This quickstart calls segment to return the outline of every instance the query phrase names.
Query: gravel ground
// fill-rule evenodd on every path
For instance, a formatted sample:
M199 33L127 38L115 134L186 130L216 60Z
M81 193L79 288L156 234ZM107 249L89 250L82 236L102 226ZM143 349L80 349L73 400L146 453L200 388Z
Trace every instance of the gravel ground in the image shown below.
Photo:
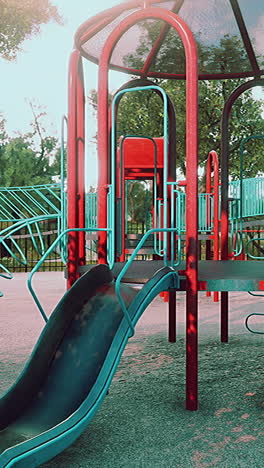
M224 344L219 343L219 306L203 293L199 295L200 327L199 368L199 412L189 412L184 409L185 390L184 293L177 294L178 332L177 343L173 344L167 342L167 306L159 296L146 311L138 323L135 336L130 339L111 385L109 394L92 422L76 443L60 455L42 466L58 468L149 468L175 467L184 468L228 467L264 468L264 409L263 336L249 334L244 327L245 315L252 312L263 312L264 300L259 297L255 298L245 293L238 292L230 294L230 343ZM26 288L26 274L17 274L12 281L1 280L0 288L5 294L0 300L1 322L0 351L0 394L8 389L22 369L39 335L44 323ZM33 282L46 312L50 312L65 290L65 282L61 273L38 273ZM261 318L255 321L255 326L261 329Z

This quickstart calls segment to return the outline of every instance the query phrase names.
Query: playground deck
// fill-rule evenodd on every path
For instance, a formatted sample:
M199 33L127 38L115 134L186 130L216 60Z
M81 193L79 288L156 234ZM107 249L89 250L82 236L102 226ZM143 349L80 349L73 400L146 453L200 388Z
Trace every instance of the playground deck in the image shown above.
M214 261L199 261L198 275L199 287L200 291L206 290L213 291L256 291L264 289L264 275L262 262L258 261ZM129 283L144 283L153 276L155 272L164 266L163 261L144 261L134 261L131 265L121 281ZM112 271L116 278L126 263L119 262L114 264ZM180 274L180 283L179 290L186 291L185 281L185 277ZM181 262L175 270L181 272L185 270L185 262ZM79 268L82 273L94 265L87 265Z

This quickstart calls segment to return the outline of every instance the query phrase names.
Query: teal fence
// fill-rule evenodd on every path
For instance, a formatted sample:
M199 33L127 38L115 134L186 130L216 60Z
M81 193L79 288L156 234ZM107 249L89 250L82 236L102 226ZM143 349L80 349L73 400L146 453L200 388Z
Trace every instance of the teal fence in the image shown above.
M34 265L45 252L54 240L66 227L66 218L64 210L66 209L65 196L61 184L51 184L23 187L0 187L0 267L13 271L30 271ZM45 269L50 270L63 268L63 261L66 257L66 244L62 241L59 246L58 250L52 259L45 265ZM20 253L19 257L16 252Z
M92 228L97 227L97 193L87 193L86 196L86 226Z
M230 220L241 217L246 218L264 216L264 177L243 179L243 188L242 213L240 213L240 180L230 182L229 187L229 197L234 199L230 206L230 212L229 214ZM199 232L203 233L211 230L212 226L212 219L207 216L208 205L210 205L210 213L213 214L213 198L210 194L202 193L198 197L199 215ZM86 193L86 223L87 227L97 227L97 193ZM181 192L181 203L182 229L185 230L185 193Z
M240 207L239 209L238 216L242 218L264 216L264 177L257 177L255 178L251 178L243 179L242 184L242 213L240 213ZM240 180L230 182L229 187L229 197L236 200L240 200L241 185Z
M0 255L2 265L12 271L21 271L30 270L38 259L40 253L46 250L53 241L66 227L66 196L60 184L53 184L23 187L0 187L0 235L9 226L9 237L5 235L5 241L0 243ZM229 197L234 200L230 202L230 211L231 231L235 234L242 230L242 220L259 219L264 216L264 176L255 178L243 179L242 196L242 205L240 199L241 185L240 180L229 183ZM199 210L199 232L203 233L212 231L213 197L209 194L201 193L198 200ZM97 228L97 193L86 193L86 228ZM66 241L63 240L54 256L54 261L48 264L46 269L63 268L62 255L64 262L66 258ZM178 221L181 226L181 232L185 232L185 193L177 191ZM18 244L28 260L26 265L19 265L9 252L14 241ZM91 234L87 240L87 253L91 261L96 254L97 246L96 234ZM37 217L38 221L31 223L21 223L21 228L14 231L10 228L14 224ZM237 236L236 249L238 255L240 249L239 236ZM208 206L211 214L208 218ZM35 248L42 243L41 248ZM252 247L253 241L249 246Z

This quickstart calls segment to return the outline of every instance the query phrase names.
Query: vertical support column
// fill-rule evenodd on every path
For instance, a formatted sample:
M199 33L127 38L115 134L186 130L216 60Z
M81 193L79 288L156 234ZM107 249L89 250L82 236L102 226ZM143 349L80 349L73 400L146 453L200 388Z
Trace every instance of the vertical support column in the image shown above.
M225 104L222 116L221 125L221 159L222 157L221 166L221 260L227 261L229 248L228 244L229 236L228 201L228 185L229 163L229 136L228 127L229 117L232 105L229 108L228 101ZM221 301L220 312L221 316L220 321L220 330L221 342L228 343L228 292L224 291L221 294Z
M169 328L168 341L172 343L176 343L176 291L169 291L169 300L168 304L169 318Z
M221 201L221 260L228 260L228 184L229 162L229 133L228 131L229 119L232 107L238 97L247 90L257 86L263 86L264 80L260 78L249 81L244 83L234 90L227 100L223 110L221 122ZM228 342L228 292L221 292L221 341Z
M108 223L107 214L107 203L108 185L110 181L110 160L109 123L108 100L108 71L109 55L111 52L112 45L107 41L102 52L99 63L98 82L98 175L98 228L106 228ZM98 263L107 263L107 231L103 231L98 233Z
M116 221L117 224L116 229L116 261L125 262L125 231L126 209L125 181L125 175L124 152L124 139L120 141L120 145L116 152L116 208L117 206Z
M229 306L228 301L228 292L223 291L225 292L221 292L221 321L220 330L221 342L227 343L228 341L228 310Z
M186 409L194 411L198 409L198 79L197 48L192 34L185 24L184 31L184 35L179 33L184 45L186 60L186 214L187 212L186 221Z
M191 410L198 410L198 172L198 154L197 131L198 109L198 86L197 53L195 43L190 41L185 51L186 55L186 178L187 182L186 189L186 293L186 409Z
M212 193L214 202L213 213L213 260L219 261L219 165L217 153L214 151L210 151L208 156L206 170L206 194ZM207 200L208 208L207 213L208 219L207 223L211 222L211 209L210 200ZM207 250L207 242L210 243L210 241L206 241L206 259L211 259L211 243L210 246L210 254ZM218 302L219 298L219 295L217 291L214 291L214 302ZM212 186L211 181L212 163L214 168L214 181Z
M198 176L197 171L198 167L197 140L198 94L198 77L197 50L195 41L191 31L183 20L172 12L163 8L148 7L133 13L122 20L109 36L102 50L99 63L99 82L98 105L99 120L98 129L98 147L100 163L99 171L100 177L99 192L99 210L98 215L99 227L106 223L106 186L108 182L107 164L108 158L108 117L107 113L108 101L108 68L111 55L114 47L124 32L139 21L149 18L158 18L171 25L178 33L183 43L186 57L186 163L187 185L186 199L187 223L187 237L186 286L187 301L186 314L187 319L186 340L186 407L190 410L196 410L198 406L198 304ZM106 237L100 236L100 260L105 260L105 253Z
M77 159L77 198L76 202L77 206L78 224L78 228L85 228L85 103L84 82L83 75L82 58L79 56L77 81L76 85L77 89L76 91L77 95ZM80 266L85 264L85 232L78 232L78 265Z
M212 162L212 158L209 156L207 160L206 171L206 188L205 190L206 194L212 193L211 192L211 180ZM210 224L211 218L211 205L210 200L207 196L206 201L206 218L207 226L211 225ZM206 239L205 245L206 243L205 256L206 260L211 260L211 239ZM206 291L206 296L208 297L212 296L210 291ZM209 231L207 231L207 235L209 235L212 233Z
M74 50L70 57L69 67L68 100L68 148L67 171L67 187L68 201L67 205L68 215L68 228L74 228L78 227L78 207L77 202L78 184L77 180L78 176L77 165L77 96L77 81L79 57L79 51ZM78 232L70 232L68 236L68 257L67 270L68 274L67 281L67 287L70 288L77 278L78 258Z

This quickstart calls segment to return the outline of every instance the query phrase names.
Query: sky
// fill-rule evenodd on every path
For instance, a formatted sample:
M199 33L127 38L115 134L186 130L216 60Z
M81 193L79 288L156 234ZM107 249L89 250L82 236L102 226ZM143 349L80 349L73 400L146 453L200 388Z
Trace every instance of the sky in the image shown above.
M29 100L40 106L47 114L45 122L48 134L60 137L61 119L63 115L67 113L67 94L68 62L73 45L74 35L78 27L85 21L96 14L119 3L121 0L52 0L53 4L57 6L60 13L64 20L65 25L61 26L54 22L41 26L40 34L23 42L21 51L14 62L10 62L0 59L1 90L0 95L0 111L6 120L6 127L8 135L13 136L18 132L26 132L30 130L30 123L33 117L28 101ZM97 66L85 60L85 74L89 76L89 88L85 91L97 87ZM97 181L96 167L92 173L92 185ZM95 132L95 126L90 126L89 141ZM120 74L115 73L117 85L121 82ZM95 148L91 148L94 156Z
M33 117L28 101L29 99L48 113L45 123L48 134L60 137L61 119L63 114L67 114L67 85L69 56L73 46L74 35L78 27L85 21L96 14L121 2L121 0L52 0L52 3L58 7L59 12L62 16L65 24L61 26L54 22L42 26L40 34L22 43L22 49L15 62L8 62L0 59L1 90L0 95L0 111L6 120L6 128L9 135L14 136L15 132L26 132L30 130L30 123ZM89 81L86 85L86 94L93 88L97 88L97 66L85 60L85 75L89 77ZM97 172L95 161L95 145L90 145L90 153L93 160L92 169L88 175L89 183L96 184ZM112 82L115 88L119 87L122 83L128 79L128 75L112 72ZM87 137L88 145L95 133L95 119L91 116L92 125L87 126Z
M74 35L78 27L86 20L99 12L118 4L120 0L98 0L94 2L87 0L53 0L52 4L56 5L65 22L62 27L54 22L41 26L41 33L26 41L22 45L23 51L19 53L15 62L0 60L1 88L0 110L6 119L8 132L26 129L32 117L31 111L26 99L34 100L37 104L45 106L52 122L56 125L60 122L61 117L67 110L67 85L68 63L73 44ZM97 78L97 66L85 61L88 69L90 88L95 87Z

